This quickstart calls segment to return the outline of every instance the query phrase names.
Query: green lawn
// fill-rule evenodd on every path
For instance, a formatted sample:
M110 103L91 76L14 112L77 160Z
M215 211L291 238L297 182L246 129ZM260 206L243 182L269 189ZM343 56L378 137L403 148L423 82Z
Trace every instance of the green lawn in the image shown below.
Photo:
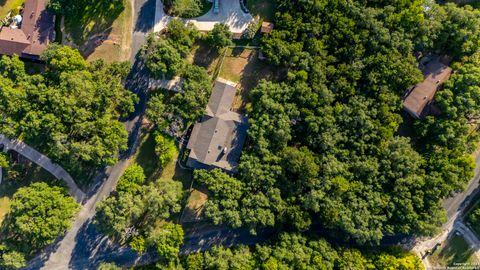
M130 59L131 50L130 46L132 38L133 28L133 12L131 6L128 1L124 1L125 8L117 18L112 23L112 25L109 31L108 37L99 45L88 42L81 48L81 52L86 56L88 61L94 61L92 60L102 59L108 63L115 61L125 61Z
M165 180L172 180L181 181L184 189L189 189L191 182L191 171L183 169L177 164L177 160L178 154L176 154L174 159L167 164L163 170L159 165L158 158L155 152L155 143L153 133L155 132L151 131L146 133L144 137L137 153L133 161L143 168L148 181L155 181L161 178Z
M125 1L119 5L118 2L113 3L112 1L104 0L100 0L96 1L87 1L81 2L75 10L65 16L65 27L70 36L77 45L82 46L86 46L85 42L94 43L98 41L91 38L102 33L102 36L107 35L112 31L112 26L115 20L122 14L129 3Z
M23 4L25 0L0 0L0 19L4 20L3 19L8 13L8 12L17 7L22 5Z
M429 258L430 263L434 266L443 267L451 266L455 263L469 263L473 264L477 263L476 259L472 256L474 252L472 249L461 235L454 234L454 235L450 237L444 245L444 246L438 248Z
M145 175L148 180L151 180L160 173L160 168L158 163L158 159L155 153L155 143L153 133L146 133L143 139L134 159L134 162L141 166L144 170Z
M6 215L9 211L10 203L10 197L5 196L0 198L0 225L4 219Z
M246 0L247 2L247 7L251 14L255 16L258 16L263 20L272 22L274 19L276 4L276 0Z

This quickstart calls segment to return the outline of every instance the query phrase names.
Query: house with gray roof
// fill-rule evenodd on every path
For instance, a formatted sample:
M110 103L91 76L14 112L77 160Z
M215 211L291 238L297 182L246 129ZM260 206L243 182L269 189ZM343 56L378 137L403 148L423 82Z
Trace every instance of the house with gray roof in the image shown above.
M245 140L248 127L248 122L246 117L230 110L236 93L236 84L218 77L216 81L206 109L206 113L199 123L195 124L190 137L187 147L190 151L187 163L188 166L198 169L208 169L219 168L229 172L235 172L237 168L243 145Z

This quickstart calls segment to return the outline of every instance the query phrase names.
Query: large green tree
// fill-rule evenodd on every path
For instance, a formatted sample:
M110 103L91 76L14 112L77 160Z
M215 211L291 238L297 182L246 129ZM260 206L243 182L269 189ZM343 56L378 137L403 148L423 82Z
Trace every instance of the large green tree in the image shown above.
M200 173L196 175L212 194L205 208L206 216L216 223L224 223L234 227L245 226L255 232L256 228L275 226L307 231L313 223L319 225L338 238L352 239L358 243L377 244L384 235L407 234L433 235L445 219L445 214L440 201L456 191L461 191L473 174L474 163L469 154L478 140L476 133L471 132L471 125L478 114L477 105L478 85L476 65L460 62L451 67L459 70L438 94L438 103L441 113L419 121L402 112L402 97L406 90L423 79L415 55L424 55L434 50L442 54L450 54L454 59L474 62L478 57L475 53L478 41L477 11L469 7L459 7L452 4L441 6L432 1L294 1L279 0L275 21L275 29L262 38L262 51L271 64L288 70L288 76L281 82L262 81L250 92L247 110L250 125L238 172L235 176L224 175L219 172Z
M145 60L147 68L148 68L153 76L158 79L170 79L179 74L184 64L184 60L182 58L180 54L177 50L169 41L165 40L156 40L156 37L151 36L148 41L148 43L144 50Z
M231 33L228 25L223 23L216 23L213 28L207 35L206 40L209 44L211 46L215 49L219 50L233 44L232 39L232 33Z
M72 197L68 195L65 188L56 186L51 186L42 182L38 182L25 187L20 188L13 196L9 212L1 227L1 239L10 247L15 250L23 253L29 255L50 244L58 237L64 233L71 225L72 219L79 209L78 205ZM12 253L8 256L17 256Z
M123 88L124 79L129 71L128 63L105 64L102 60L88 64L80 55L78 51L65 46L53 45L42 54L42 59L46 61L46 69L42 74L27 75L23 64L18 57L3 56L0 62L0 114L2 118L0 125L3 134L13 138L20 138L61 164L71 173L83 183L98 167L115 163L119 150L126 149L127 143L127 132L117 119L133 111L137 96Z

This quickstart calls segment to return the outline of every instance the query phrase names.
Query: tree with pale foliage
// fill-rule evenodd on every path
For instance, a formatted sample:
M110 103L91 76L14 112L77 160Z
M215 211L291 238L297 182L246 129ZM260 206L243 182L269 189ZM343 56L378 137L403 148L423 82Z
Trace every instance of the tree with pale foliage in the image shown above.
M167 135L160 132L156 132L155 135L155 153L156 153L159 160L159 162L160 166L164 168L175 156L177 152L177 148L174 139Z

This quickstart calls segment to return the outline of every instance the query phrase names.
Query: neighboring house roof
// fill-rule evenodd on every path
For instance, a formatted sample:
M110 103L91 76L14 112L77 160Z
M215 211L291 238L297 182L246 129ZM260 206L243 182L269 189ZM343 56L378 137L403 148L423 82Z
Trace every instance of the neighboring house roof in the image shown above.
M436 56L431 58L428 62L420 64L420 68L424 75L424 81L416 85L407 95L403 102L404 109L416 118L422 118L426 115L437 91L450 76L452 72L451 68L444 64L438 56Z
M54 15L50 12L46 10L46 0L26 0L23 12L23 19L19 28L2 27L0 30L0 54L11 55L16 54L22 57L31 58L38 58L42 52L46 49L49 43L53 40L54 32Z
M188 143L187 148L191 150L187 164L188 165L195 168L203 168L207 169L216 167L229 171L235 171L240 157L248 126L247 119L243 116L237 113L230 111L236 92L235 84L220 78L216 81L206 109L206 114L199 123L195 124Z
M261 29L261 33L270 33L274 28L274 24L269 22L264 21L263 23L262 21Z

